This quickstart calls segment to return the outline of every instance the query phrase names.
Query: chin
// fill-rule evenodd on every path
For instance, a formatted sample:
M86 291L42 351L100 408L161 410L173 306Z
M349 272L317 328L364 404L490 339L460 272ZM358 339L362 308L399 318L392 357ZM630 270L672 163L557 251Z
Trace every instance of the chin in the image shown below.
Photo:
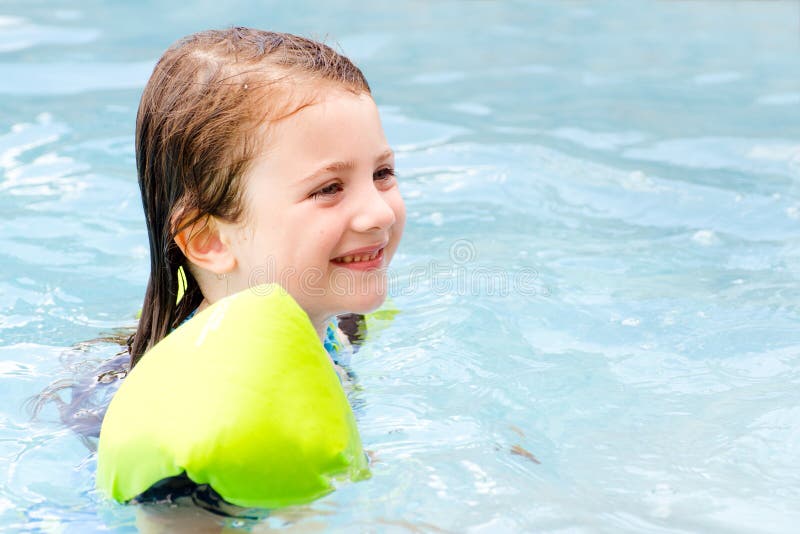
M365 314L376 310L385 302L388 290L388 281L385 272L373 271L360 276L354 276L350 275L335 279L328 285L327 292L330 299L326 299L333 309L340 310L335 313L350 313Z
M342 304L344 309L338 313L351 313L366 314L376 310L385 302L386 298L385 292L378 293L365 295L354 295L347 299L347 302Z

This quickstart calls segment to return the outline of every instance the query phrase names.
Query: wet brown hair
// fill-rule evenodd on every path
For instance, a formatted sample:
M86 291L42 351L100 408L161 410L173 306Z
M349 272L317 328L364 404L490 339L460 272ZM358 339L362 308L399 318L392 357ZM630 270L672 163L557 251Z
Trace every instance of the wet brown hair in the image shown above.
M204 300L198 285L186 267L187 287L184 297L176 304L178 285L177 268L188 263L173 238L182 230L212 217L236 223L244 216L242 177L255 157L270 123L284 118L315 101L317 91L331 85L357 93L370 93L370 88L361 71L348 59L322 43L294 35L237 27L231 29L205 31L185 37L168 49L157 63L141 97L136 126L136 154L138 177L149 237L151 270L137 330L128 343L133 367L143 354L181 323Z

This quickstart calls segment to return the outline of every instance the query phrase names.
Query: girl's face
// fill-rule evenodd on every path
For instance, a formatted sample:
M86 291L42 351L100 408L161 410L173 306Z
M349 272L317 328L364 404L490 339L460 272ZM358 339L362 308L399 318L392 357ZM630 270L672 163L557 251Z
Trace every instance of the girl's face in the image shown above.
M399 244L405 221L405 208L394 175L394 156L384 135L376 105L369 95L337 90L272 126L263 142L262 155L256 159L245 177L245 220L231 235L229 244L237 262L230 281L240 289L268 282L279 282L300 304L317 327L336 314L346 312L368 312L380 306L385 299L387 286L386 269Z

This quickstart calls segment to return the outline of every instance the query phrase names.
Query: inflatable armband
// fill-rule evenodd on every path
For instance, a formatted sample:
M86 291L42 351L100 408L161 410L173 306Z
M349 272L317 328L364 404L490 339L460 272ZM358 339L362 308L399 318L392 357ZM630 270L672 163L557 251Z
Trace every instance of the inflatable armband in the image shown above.
M197 484L208 484L227 501L238 506L272 508L308 502L332 491L335 478L361 479L370 476L352 411L331 363L307 315L279 285L261 285L218 301L172 332L144 356L126 378L109 406L101 431L98 452L97 485L101 491L121 502L129 501L163 479L184 473Z

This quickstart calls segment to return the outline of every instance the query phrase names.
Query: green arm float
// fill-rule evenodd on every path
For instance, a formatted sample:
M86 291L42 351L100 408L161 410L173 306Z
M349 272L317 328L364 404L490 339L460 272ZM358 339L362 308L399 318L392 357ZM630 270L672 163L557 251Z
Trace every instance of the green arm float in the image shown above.
M332 491L334 479L347 478L357 480L370 476L353 414L331 362L305 312L279 285L258 286L218 301L167 336L143 357L125 380L110 404L102 426L98 451L97 486L105 495L126 503L160 480L184 473L197 484L208 484L229 503L245 507L273 508L309 502Z

